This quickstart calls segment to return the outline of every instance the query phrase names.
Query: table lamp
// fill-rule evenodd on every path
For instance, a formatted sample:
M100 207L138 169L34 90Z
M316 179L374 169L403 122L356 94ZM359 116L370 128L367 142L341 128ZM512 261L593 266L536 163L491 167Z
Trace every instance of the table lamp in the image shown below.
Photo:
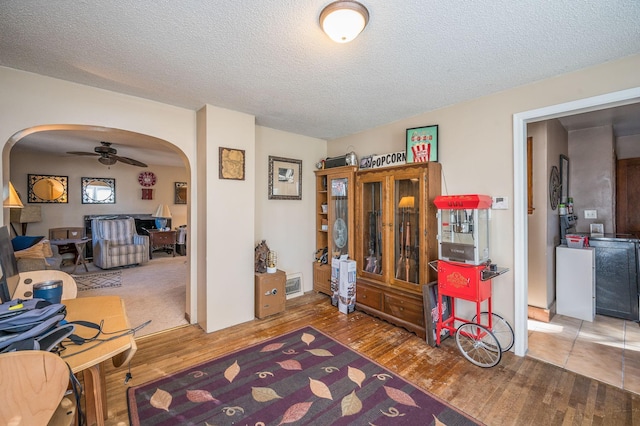
M166 228L167 223L167 219L172 217L171 213L168 206L164 204L160 204L155 212L152 216L156 218L155 222L156 228L162 230Z

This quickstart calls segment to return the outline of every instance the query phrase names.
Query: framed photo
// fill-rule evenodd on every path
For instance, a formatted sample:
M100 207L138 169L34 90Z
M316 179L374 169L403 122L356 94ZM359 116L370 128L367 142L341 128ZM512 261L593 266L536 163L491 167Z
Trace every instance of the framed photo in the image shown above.
M435 347L436 345L436 336L438 317L438 311L437 307L438 303L438 290L437 281L422 285L424 313L426 328L426 340L429 345ZM451 315L451 299L448 295L443 298L443 318L448 319ZM448 329L443 329L441 332L441 342L450 335Z
M419 127L406 129L406 163L414 163L431 161L438 162L438 125L432 125L430 126Z
M174 204L187 204L187 183L185 182L174 182L174 192L175 190Z
M243 150L229 148L219 147L219 179L245 180L245 151Z
M269 156L268 196L268 199L293 200L302 200L302 195L301 177L302 175L302 161L300 160Z

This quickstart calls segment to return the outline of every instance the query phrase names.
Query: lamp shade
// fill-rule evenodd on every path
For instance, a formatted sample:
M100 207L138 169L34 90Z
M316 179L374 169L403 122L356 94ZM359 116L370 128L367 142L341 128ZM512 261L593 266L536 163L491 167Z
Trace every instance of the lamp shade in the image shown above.
M404 196L406 197L402 197L399 203L398 207L401 208L412 208L414 207L415 199L413 196Z
M351 41L357 37L363 30L367 24L369 19L369 14L367 9L361 4L355 1L345 0L341 0L328 4L322 11L320 17L320 25L324 32L334 41L340 43L346 43Z
M24 206L20 199L11 182L8 182L8 194L3 203L3 207L8 208L23 208Z
M168 206L164 204L160 204L156 210L154 214L152 214L152 217L163 218L171 218L172 216Z
M37 205L28 205L21 208L11 208L10 213L10 221L13 223L34 223L42 221L41 206Z

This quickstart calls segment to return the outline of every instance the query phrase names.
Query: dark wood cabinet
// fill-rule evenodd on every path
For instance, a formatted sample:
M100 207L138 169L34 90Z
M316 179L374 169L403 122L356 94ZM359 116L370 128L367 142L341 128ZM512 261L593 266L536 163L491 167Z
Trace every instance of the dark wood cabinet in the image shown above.
M407 329L422 337L426 337L422 290L423 285L437 279L436 274L427 263L437 259L437 210L433 202L441 192L441 167L439 163L430 162L368 170L361 170L356 173L356 209L355 213L357 277L356 296L356 308Z

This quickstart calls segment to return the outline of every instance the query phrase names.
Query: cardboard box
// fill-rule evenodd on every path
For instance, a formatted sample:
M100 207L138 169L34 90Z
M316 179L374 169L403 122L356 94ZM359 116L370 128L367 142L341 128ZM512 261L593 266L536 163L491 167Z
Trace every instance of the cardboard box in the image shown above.
M331 302L333 306L338 306L339 290L339 282L340 258L331 258L331 274L330 289L332 294L331 297Z
M356 260L341 260L339 270L339 300L338 307L340 312L346 314L355 311L356 291Z

